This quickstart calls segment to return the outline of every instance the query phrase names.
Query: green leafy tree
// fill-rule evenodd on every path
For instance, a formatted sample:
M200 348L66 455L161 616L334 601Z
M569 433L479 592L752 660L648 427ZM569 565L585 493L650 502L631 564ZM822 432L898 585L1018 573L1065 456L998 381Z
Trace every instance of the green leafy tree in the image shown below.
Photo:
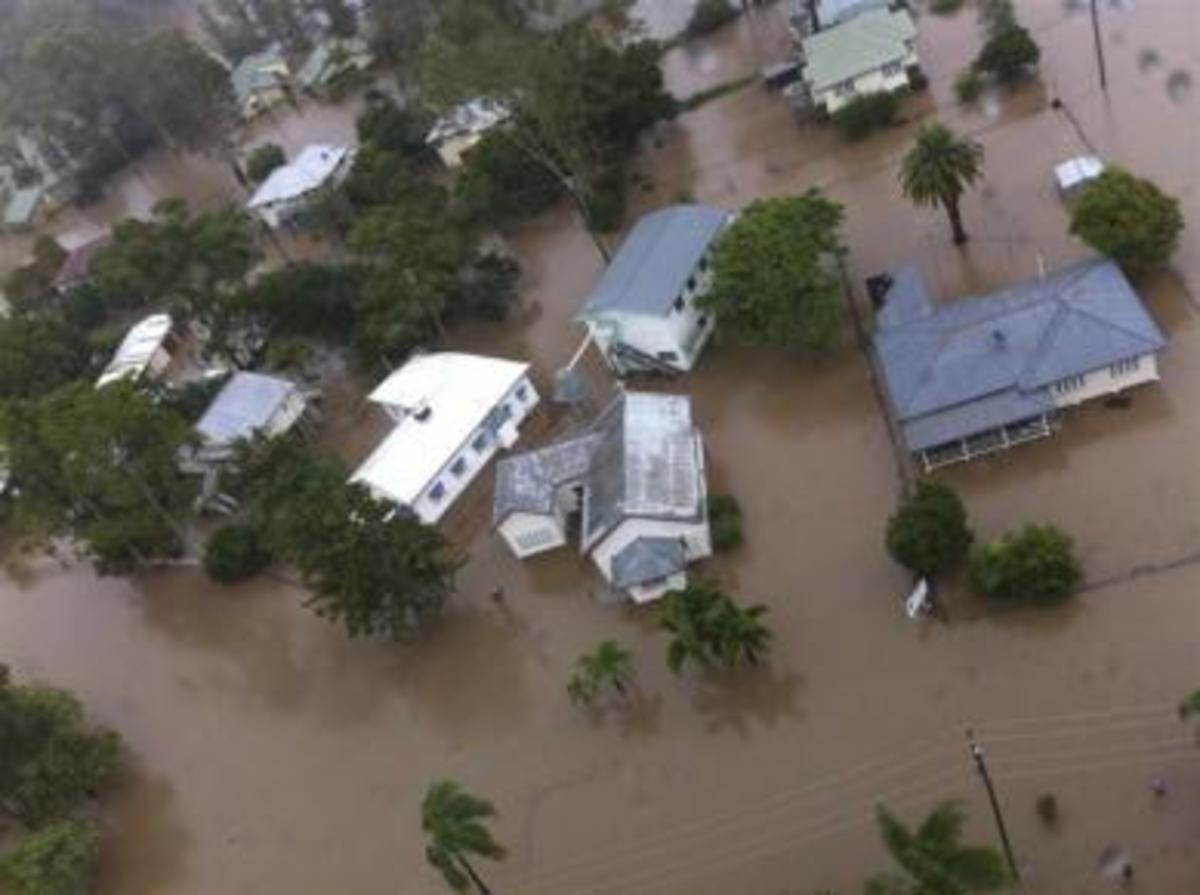
M272 532L276 552L296 566L312 595L307 604L325 619L342 624L351 638L382 633L398 640L440 613L453 588L459 561L451 556L449 543L438 529L421 523L417 518L373 497L363 486L355 484L293 497Z
M996 32L984 44L975 62L976 69L990 74L1002 83L1012 83L1026 76L1040 58L1040 48L1028 31L1023 27L1015 23Z
M694 36L700 36L711 33L727 23L737 18L739 10L727 0L698 0L686 27L687 33Z
M633 678L633 654L613 640L607 639L600 642L590 651L579 657L567 686L568 696L577 704L590 705L606 687L612 687L620 696L625 696Z
M707 512L713 547L718 553L734 549L743 542L741 506L733 495L720 494L711 496L708 500Z
M706 668L718 666L731 669L743 661L756 666L767 651L772 636L762 619L768 610L764 605L741 606L711 582L703 581L689 584L686 588L668 593L665 598L661 626L671 637L668 647L667 662L670 669L677 673L690 663Z
M426 856L428 863L441 873L448 886L459 892L466 891L472 883L480 895L487 895L490 891L476 871L470 860L479 857L500 861L505 855L505 849L495 841L486 824L497 815L490 802L470 794L454 781L442 780L429 786L422 803L422 828L427 838Z
M14 317L0 319L0 398L29 398L45 394L81 375L87 367L89 358L88 347L81 334L67 324L48 317Z
M756 200L717 238L711 261L712 281L710 289L697 300L703 310L716 314L720 330L739 340L752 343L795 345L818 352L830 349L839 335L843 294L834 261L842 251L838 234L843 208L814 190L797 197Z
M376 150L398 155L408 162L417 164L432 160L432 154L426 138L433 123L433 115L413 104L401 106L389 97L382 96L370 99L356 122L358 138L361 146L369 146Z
M333 35L345 38L353 36L357 30L357 17L345 0L320 0L320 7L329 20L329 29Z
M968 895L972 893L996 891L1008 885L1009 879L1001 856L991 847L962 845L962 830L966 816L961 804L950 801L939 804L915 831L908 828L882 805L877 808L877 819L885 846L892 857L902 870L902 874L881 874L870 879L865 886L865 895Z
M562 196L562 186L559 180L542 164L500 130L488 135L467 154L455 188L455 197L472 217L481 222L494 225L532 217L544 211Z
M230 299L227 310L236 316L247 316L266 326L272 333L308 336L336 345L348 340L355 324L357 306L362 289L363 271L354 265L328 265L306 260L264 273Z
M966 558L974 537L968 525L966 510L957 492L950 485L930 480L920 481L914 493L904 500L888 521L886 539L888 551L894 560L920 576L931 577L949 570Z
M177 463L178 451L194 437L187 422L175 412L125 381L97 389L89 382L74 383L36 400L14 401L0 408L0 430L14 478L21 483L20 528L35 539L65 535L75 540L102 574L122 574L149 560L179 555L184 535L179 520L190 506L195 484L182 476Z
M489 251L474 256L471 261L459 270L459 284L452 309L453 316L494 321L504 320L517 297L517 285L520 273L519 264L509 256Z
M1181 702L1178 708L1179 715L1182 720L1186 720L1200 712L1200 689L1189 694Z
M113 779L119 765L120 743L115 733L86 723L80 702L69 692L39 686L17 685L11 681L7 668L0 664L0 740L5 746L0 752L0 813L28 827L36 827L66 817L86 800L96 797Z
M40 234L34 241L31 261L14 269L5 280L3 290L10 303L20 310L30 312L37 310L50 292L52 282L67 255L66 250L52 237Z
M255 147L248 156L245 168L247 177L254 183L261 183L276 169L286 164L286 156L284 150L279 144L268 142Z
M850 140L862 139L875 130L890 126L895 120L900 101L896 94L886 91L857 95L831 115L832 121L842 134Z
M940 206L945 209L952 227L954 242L960 245L969 241L962 223L959 207L960 200L967 187L974 183L982 174L983 147L976 142L958 137L941 123L933 123L922 128L913 147L901 162L900 181L904 194L919 206Z
M0 883L15 895L85 895L90 891L99 850L99 835L91 824L76 819L53 823L18 840L17 844L0 857Z
M1053 526L1030 524L1014 532L1007 533L998 541L978 547L972 555L969 572L971 586L981 594L1000 601L1045 604L1059 601L1070 595L1082 580L1082 569L1074 553L1072 538Z
M178 31L153 31L127 50L136 61L136 76L131 80L132 88L131 99L138 114L148 122L164 143L190 150L208 149L223 145L236 119L235 99L228 74L218 61Z
M200 4L198 8L202 26L206 34L224 58L234 65L247 56L264 48L265 42L254 26L245 15L240 5L236 2L232 4L236 11L233 18L223 15L206 3Z
M204 569L210 578L222 584L233 584L254 577L268 567L272 560L272 555L258 528L247 523L231 523L220 528L209 538L205 545L203 559Z
M1184 223L1178 200L1165 194L1151 181L1137 177L1120 168L1110 167L1085 189L1076 202L1071 221L1071 232L1096 250L1113 258L1132 276L1144 275L1165 264L1177 246Z

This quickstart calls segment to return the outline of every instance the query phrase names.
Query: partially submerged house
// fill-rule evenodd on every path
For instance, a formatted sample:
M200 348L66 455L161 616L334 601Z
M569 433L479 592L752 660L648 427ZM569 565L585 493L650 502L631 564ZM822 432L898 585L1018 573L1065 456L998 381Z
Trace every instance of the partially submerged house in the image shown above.
M129 330L107 365L96 382L96 387L101 388L114 382L124 380L137 380L146 375L153 377L161 376L170 364L171 357L167 347L172 329L172 318L166 314L155 314L143 319Z
M835 26L865 12L903 5L892 0L789 0L788 9L788 23L794 37L798 42L810 34Z
M686 564L711 554L703 446L701 436L693 422L689 397L626 391L612 402L585 432L547 447L508 458L498 463L492 518L497 531L518 558L529 557L567 544L572 515L579 514L580 550L592 560L611 587L625 592L637 603L649 602L686 585Z
M619 374L637 371L681 372L691 369L715 325L714 317L697 308L697 300L710 287L709 252L713 242L732 217L729 212L712 206L691 204L667 207L645 215L637 223L595 285L578 317L612 368Z
M436 523L499 449L511 447L519 438L519 426L540 400L529 376L529 364L463 353L439 352L416 355L382 382L368 397L384 409L396 424L393 430L355 472L350 480L367 486L375 495L410 510L426 523Z
M243 58L232 70L230 77L238 109L243 118L250 119L286 98L290 74L287 62L279 48L271 47Z
M448 168L456 168L461 166L464 154L472 148L493 128L508 120L512 112L505 104L485 98L478 98L461 104L436 121L426 137L426 143L433 149Z
M248 210L260 217L268 226L274 228L294 218L320 190L337 182L348 172L355 153L348 147L320 144L308 145L290 162L274 169L253 195L247 205Z
M907 10L869 9L803 39L801 43L803 60L803 80L809 92L813 106L832 114L855 98L881 92L894 92L906 89L916 83L919 76L919 59L915 46L916 27Z
M365 71L373 64L374 58L366 41L358 36L347 38L331 37L317 43L296 73L295 80L300 89L321 95L340 77L354 71Z
M889 404L909 450L925 470L970 459L1053 434L1052 423L1058 410L1158 380L1157 355L1166 345L1165 338L1118 266L1110 260L1091 260L987 295L935 306L918 269L912 266L893 273L878 288L883 303L878 315L874 346L883 372Z
M113 244L113 237L111 233L106 233L73 248L68 251L51 283L51 288L61 296L84 284L90 277L92 262L99 253Z
M257 434L272 438L285 434L300 421L307 406L305 395L296 383L284 378L256 372L240 371L234 373L220 390L196 424L199 443L185 458L185 467L200 471L216 466L228 459L238 442L251 439Z

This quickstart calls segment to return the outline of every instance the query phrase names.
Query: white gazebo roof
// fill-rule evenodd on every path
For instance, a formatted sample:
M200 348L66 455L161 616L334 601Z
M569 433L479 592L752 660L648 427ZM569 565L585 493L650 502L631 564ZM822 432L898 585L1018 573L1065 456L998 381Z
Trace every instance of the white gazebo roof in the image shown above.
M404 416L392 432L354 473L351 480L363 483L401 503L411 504L453 455L484 422L488 416L530 369L526 363L462 353L441 352L416 356L392 374L371 393L368 399L400 411Z
M157 314L145 318L130 329L96 383L97 388L104 387L112 382L124 379L136 379L143 373L156 353L163 345L172 327L171 317L166 314Z
M306 194L319 187L329 179L341 164L350 151L347 147L315 144L304 148L293 161L272 171L250 200L247 207L253 209L290 200Z

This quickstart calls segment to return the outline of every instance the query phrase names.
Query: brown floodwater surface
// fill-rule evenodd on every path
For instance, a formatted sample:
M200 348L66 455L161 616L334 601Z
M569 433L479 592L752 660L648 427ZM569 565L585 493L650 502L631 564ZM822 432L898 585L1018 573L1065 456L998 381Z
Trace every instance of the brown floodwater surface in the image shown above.
M980 539L1031 519L1057 522L1074 534L1090 584L1066 609L990 614L953 582L947 591L948 623L907 621L898 604L908 582L882 551L882 531L900 486L866 362L851 342L822 362L715 343L691 376L659 387L688 390L706 439L713 489L734 492L744 508L746 545L704 568L744 599L766 603L775 635L770 665L722 680L668 673L653 614L590 601L593 573L571 550L520 564L486 530L487 483L475 490L454 534L470 553L449 611L422 639L402 644L352 642L302 607L304 594L280 578L222 590L186 568L112 581L42 560L0 584L0 656L21 675L77 690L95 716L126 736L134 765L106 810L100 895L443 892L422 854L417 806L429 780L449 776L496 802L507 861L481 865L497 891L528 894L857 892L865 875L888 866L870 817L878 801L911 818L946 796L968 800L971 839L996 841L963 735L971 724L986 748L1028 891L1046 895L1112 892L1101 858L1115 846L1133 854L1140 890L1171 895L1199 892L1200 753L1173 705L1200 682L1200 335L1195 297L1200 251L1189 231L1169 273L1140 287L1171 343L1161 360L1162 384L1137 391L1127 408L1088 407L1066 415L1059 436L945 474L965 495ZM1052 164L1089 149L1154 179L1180 198L1190 224L1200 219L1197 97L1188 85L1200 74L1200 6L1165 0L1100 4L1110 83L1107 95L1099 87L1085 3L1027 0L1017 7L1044 49L1040 80L963 110L952 103L953 78L979 48L978 31L969 8L948 19L921 16L919 42L931 88L905 101L904 125L850 145L819 124L796 122L778 97L753 84L656 129L637 158L631 215L687 197L732 207L817 186L842 203L853 280L915 260L946 301L1087 257L1052 186ZM523 266L522 303L508 323L459 329L454 347L530 358L543 380L572 356L580 335L570 320L601 267L597 252L565 206L506 235ZM896 168L919 123L936 115L985 145L985 179L963 201L970 246L955 249L941 213L912 208L896 187ZM783 40L780 3L664 59L668 83L681 96L756 70ZM588 716L570 706L563 689L576 656L606 636L624 642L637 656L638 686L628 705ZM371 446L379 425L357 406L353 389L332 399L322 439L354 459ZM257 125L259 139L335 139L353 118L309 107ZM148 158L142 178L214 200L232 186L218 166L175 175ZM642 0L656 34L671 33L687 16L688 4ZM1057 795L1063 817L1054 831L1039 822L1033 802L1046 791ZM1170 792L1156 800L1147 782L1161 774ZM120 202L145 205L131 180ZM499 608L486 597L498 585L508 596Z

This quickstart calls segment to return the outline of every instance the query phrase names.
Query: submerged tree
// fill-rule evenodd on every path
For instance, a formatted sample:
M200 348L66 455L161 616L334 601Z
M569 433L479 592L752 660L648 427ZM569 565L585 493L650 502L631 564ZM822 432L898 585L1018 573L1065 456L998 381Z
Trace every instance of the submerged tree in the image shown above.
M1096 180L1087 186L1076 202L1071 221L1071 232L1096 250L1113 258L1132 276L1144 275L1165 264L1177 246L1185 223L1178 200L1165 194L1151 181L1137 177L1120 168L1110 167Z
M968 526L966 510L957 492L945 483L928 480L919 481L914 494L906 499L889 519L886 534L887 548L893 559L919 576L933 576L950 569L965 558L973 541L973 534Z
M422 803L422 828L427 837L426 857L429 864L437 869L451 888L458 892L466 891L472 883L481 895L487 895L490 891L469 860L477 857L498 860L505 856L505 849L495 841L486 823L497 815L492 803L468 793L455 781L441 780L429 786Z
M960 245L969 241L962 223L959 204L964 191L982 175L983 148L979 143L958 137L941 123L933 123L922 128L913 147L903 159L900 172L900 181L904 194L919 206L940 206L945 209L952 227L954 242Z
M971 558L969 577L971 585L978 592L990 598L1005 602L1045 604L1057 602L1069 596L1082 580L1082 569L1075 555L1072 538L1054 526L1029 524L1018 530L1006 533L1000 540L978 547Z
M885 846L902 870L902 874L880 874L870 879L865 886L865 895L969 895L973 893L995 891L1007 885L1009 880L1001 855L990 847L961 845L962 829L967 815L958 802L950 801L939 804L915 831L908 828L882 805L877 808L877 819Z
M686 588L668 593L664 599L664 613L660 625L671 637L668 647L667 664L676 674L690 663L707 669L717 665L729 670L743 661L756 666L768 650L772 634L762 619L768 610L764 605L741 606L712 582L703 581L689 584Z
M613 640L602 640L590 651L579 657L567 688L568 694L572 701L578 704L590 705L604 688L610 686L620 695L625 696L633 676L633 654Z

